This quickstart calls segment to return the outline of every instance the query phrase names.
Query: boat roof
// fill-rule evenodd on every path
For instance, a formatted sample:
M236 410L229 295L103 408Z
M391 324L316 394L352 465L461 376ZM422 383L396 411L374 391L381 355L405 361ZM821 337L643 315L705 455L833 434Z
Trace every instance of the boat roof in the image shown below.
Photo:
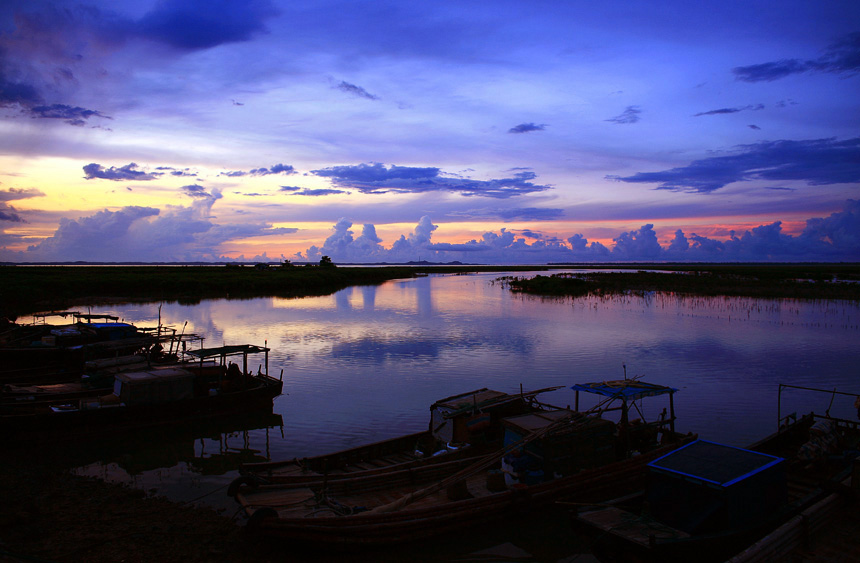
M705 481L711 484L723 487L728 487L779 463L785 460L779 457L704 440L697 440L647 464L652 470Z
M233 345L211 348L206 348L194 350L188 350L186 353L202 359L207 358L243 354L267 352L271 349L265 347L261 347L254 345L245 344L243 345Z
M678 389L660 385L653 384L641 381L624 379L626 380L621 380L598 382L572 385L571 389L578 391L582 391L601 395L615 399L631 400L637 400L644 397L657 396L665 394L672 394L678 391Z
M184 369L175 367L173 368L162 368L143 371L119 373L115 375L115 379L124 382L133 383L149 382L176 379L194 378L194 374Z
M504 424L518 429L526 435L543 429L554 424L563 419L568 418L574 418L575 412L568 409L553 410L533 412L506 418L504 420ZM599 419L586 419L589 420L600 420Z

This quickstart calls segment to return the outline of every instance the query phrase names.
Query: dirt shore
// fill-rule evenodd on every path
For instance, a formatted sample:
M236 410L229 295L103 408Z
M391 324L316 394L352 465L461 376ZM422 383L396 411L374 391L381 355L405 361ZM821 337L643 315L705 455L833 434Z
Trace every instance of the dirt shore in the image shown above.
M269 561L286 560L273 546L255 540L228 515L206 508L181 505L136 489L72 475L66 470L45 465L25 455L4 461L0 470L0 497L5 501L0 515L0 561L172 562Z

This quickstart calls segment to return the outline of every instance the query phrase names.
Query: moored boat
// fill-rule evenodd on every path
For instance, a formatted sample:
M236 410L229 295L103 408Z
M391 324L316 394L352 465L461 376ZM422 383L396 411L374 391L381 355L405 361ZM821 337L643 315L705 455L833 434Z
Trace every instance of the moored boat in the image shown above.
M616 492L634 489L641 484L642 465L695 438L691 435L680 435L670 428L675 422L674 413L652 423L628 421L629 409L633 402L648 396L672 395L676 389L630 380L573 387L605 397L596 408L585 412L557 409L522 414L502 419L505 445L497 451L468 460L468 464L455 461L409 468L375 475L293 484L269 485L243 481L231 491L247 513L249 528L259 533L321 546L355 546L397 543L440 535L503 518L565 498L583 502L611 498ZM621 410L623 423L615 423L600 416L609 410ZM636 452L626 446L636 443Z
M37 401L33 404L22 403L0 405L0 440L10 444L23 445L62 440L85 441L135 430L237 414L261 408L271 408L275 397L281 394L283 382L262 372L262 365L257 374L247 370L248 354L268 353L268 348L249 345L235 345L193 351L201 365L208 358L220 358L218 373L205 370L197 373L182 367L169 367L116 374L113 392L70 402L57 403ZM236 356L242 356L242 368L228 360Z
M797 515L806 514L832 492L849 473L860 442L860 431L857 422L811 413L781 426L777 432L744 449L700 440L647 464L648 485L638 494L580 511L575 518L576 526L594 536L594 551L602 561L723 561Z
M484 388L440 399L430 406L430 421L426 430L324 455L242 465L240 470L247 478L269 484L291 484L359 477L481 455L501 447L504 433L500 421L506 417L531 412L558 408L539 401L537 395L561 389L556 386L530 391L521 391L511 394Z

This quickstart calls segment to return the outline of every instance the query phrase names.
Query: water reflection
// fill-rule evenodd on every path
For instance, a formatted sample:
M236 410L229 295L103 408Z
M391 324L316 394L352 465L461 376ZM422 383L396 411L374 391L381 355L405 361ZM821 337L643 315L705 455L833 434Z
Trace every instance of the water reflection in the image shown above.
M788 383L858 392L857 372L860 307L858 303L730 298L692 298L662 294L603 298L543 299L511 293L495 280L504 273L468 275L435 275L371 286L348 288L330 296L289 299L208 300L195 305L161 303L162 322L205 336L205 346L245 343L270 345L270 374L284 370L285 394L275 400L275 413L283 417L284 435L271 439L269 456L278 459L318 454L423 429L428 423L427 406L442 397L483 387L512 392L516 390L622 378L626 367L628 375L681 389L676 399L679 429L698 432L703 438L743 446L776 429L777 384ZM99 310L147 327L157 324L159 303L114 306ZM830 399L797 395L784 397L783 409L824 411ZM831 413L855 419L857 411L836 399ZM568 389L547 400L560 405L573 404L573 392Z

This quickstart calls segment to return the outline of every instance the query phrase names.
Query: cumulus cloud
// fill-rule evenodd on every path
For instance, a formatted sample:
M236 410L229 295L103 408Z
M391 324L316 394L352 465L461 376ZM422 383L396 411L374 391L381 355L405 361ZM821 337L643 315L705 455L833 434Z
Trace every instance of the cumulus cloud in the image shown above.
M221 195L214 190L208 197L195 198L191 206L169 206L165 209L131 206L114 211L104 210L87 217L75 219L63 218L54 234L16 256L21 261L68 261L75 260L98 261L208 261L221 259L225 245L234 240L253 237L295 233L297 229L288 227L276 228L266 223L217 224L212 217L212 207Z
M342 81L335 87L340 90L348 93L355 96L371 100L379 100L379 97L371 94L363 88L359 86L345 82L346 81Z
M659 183L657 189L705 193L712 192L734 182L757 180L785 181L789 180L804 181L811 185L821 185L856 182L860 181L860 137L841 141L832 138L800 141L766 141L750 145L742 145L730 154L697 160L686 166L657 172L640 172L628 177L607 176L608 179L634 183Z
M543 131L548 126L545 124L523 123L515 126L508 130L508 133L518 134L536 131Z
M476 180L443 176L439 168L431 167L410 167L393 165L389 167L379 163L364 164L349 166L338 166L310 171L315 175L329 178L337 186L355 189L364 194L448 192L468 196L481 196L495 198L505 198L552 189L548 186L536 184L529 181L536 178L536 174L529 171L515 173L511 178L484 180Z
M95 163L91 163L83 167L86 179L104 179L116 181L123 181L132 180L145 181L154 180L163 174L159 172L148 172L137 169L138 165L136 163L132 163L119 167L111 167L106 169L102 165Z
M762 104L753 104L745 106L732 108L724 108L702 112L694 114L694 116L715 115L736 113L749 110L754 111L758 111L763 109L766 107Z
M233 171L221 172L220 175L231 177L256 176L264 176L280 174L281 175L287 175L296 174L297 172L292 165L285 165L279 163L268 168L264 167L248 170L250 171Z
M638 122L641 118L640 116L642 112L639 106L628 106L622 113L615 117L604 120L618 124L632 124Z
M498 232L485 232L480 239L457 243L434 243L431 236L439 227L431 222L430 217L423 216L410 235L402 235L387 248L377 236L372 225L364 225L363 237L353 238L351 221L342 218L334 227L333 233L321 247L312 246L303 254L299 252L295 258L315 261L326 254L336 262L405 262L419 259L440 262L457 261L490 264L532 264L582 262L664 261L856 261L860 255L860 201L848 199L843 210L824 218L809 219L803 232L796 237L783 233L781 222L758 226L741 234L730 232L728 239L720 240L676 230L667 245L661 245L653 224L646 224L638 229L618 234L609 248L597 241L590 242L583 234L575 234L564 240L546 236L540 232L526 229L517 233L503 228Z
M774 81L795 74L810 72L821 72L848 75L855 74L860 68L860 33L856 32L841 38L828 46L823 55L816 59L805 60L795 59L786 59L753 65L737 67L732 70L737 80L749 82Z

